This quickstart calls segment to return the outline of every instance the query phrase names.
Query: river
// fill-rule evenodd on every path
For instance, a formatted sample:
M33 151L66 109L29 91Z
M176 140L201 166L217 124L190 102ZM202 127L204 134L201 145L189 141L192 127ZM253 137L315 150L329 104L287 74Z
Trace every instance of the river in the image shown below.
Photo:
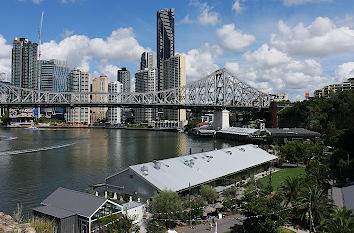
M183 133L140 130L108 129L78 129L44 129L36 130L30 129L0 128L0 135L17 138L9 141L0 141L0 211L10 214L15 210L18 203L22 205L25 214L29 214L31 209L36 206L58 187L63 187L80 191L87 189L90 185L104 182L105 177L124 169L130 165L166 158L188 154L191 148L193 153L214 149L214 139L191 136ZM216 148L223 148L236 145L236 142L219 140L215 140Z

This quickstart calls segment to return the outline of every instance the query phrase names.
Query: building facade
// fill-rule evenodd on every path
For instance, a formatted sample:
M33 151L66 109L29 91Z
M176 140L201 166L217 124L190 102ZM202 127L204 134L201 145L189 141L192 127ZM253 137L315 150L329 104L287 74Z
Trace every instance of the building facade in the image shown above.
M92 84L92 92L99 92L108 93L108 87L110 79L106 76L105 75L101 75L100 77L93 79ZM94 123L102 121L106 121L108 108L106 107L92 107L91 110L91 122ZM92 101L98 103L103 102L107 102L108 100L108 96L106 95L101 95L97 94L92 96Z
M135 81L136 79L135 88L136 92L153 92L157 91L158 86L157 77L157 72L158 74L157 68L150 69L146 68L146 69L138 71L135 75ZM154 121L157 117L157 109L155 108L139 108L135 109L135 119L136 121L145 122L150 122Z
M131 76L130 71L123 67L122 69L117 71L117 81L118 81L123 84L123 92L131 92Z
M345 91L349 90L354 89L354 76L353 78L349 78L348 81L342 83L329 85L321 89L315 91L314 94L315 97L323 97L327 98L329 97L331 93L337 93L335 92Z
M6 82L7 81L7 77L6 73L0 73L0 82Z
M86 72L79 68L76 68L70 72L68 76L67 85L67 90L71 92L89 92L90 90L90 76L88 72ZM66 117L65 117L67 122L73 124L89 124L91 123L90 112L90 108L88 107L75 107L73 108L67 108ZM85 96L82 96L80 100L83 101L87 101Z
M157 67L156 60L156 53L155 53L151 51L150 52L146 52L142 53L141 58L140 66L140 70L148 69L152 69Z
M157 12L157 57L158 79L158 91L163 90L164 86L163 69L163 61L173 56L174 56L175 45L174 42L174 30L175 12L173 8L169 9L162 9Z
M52 91L63 92L67 91L67 80L69 72L69 68L66 61L52 59L52 60L47 61L45 60L41 60L41 70L41 80L40 84L41 86L41 90L48 91Z
M122 109L118 107L110 107L108 108L107 117L107 123L108 121L111 125L120 124L121 124L121 117ZM118 81L113 81L115 82L110 82L108 85L108 92L111 93L119 93L123 92L123 84L122 84ZM121 101L119 96L110 96L109 102Z
M13 40L12 57L12 74L11 81L12 85L23 88L37 89L38 87L38 44L32 42L25 38L16 38Z
M186 71L185 56L180 55L176 55L176 56L171 57L168 59L164 60L163 65L164 87L164 89L177 88L186 85ZM164 111L165 118L169 120L182 122L180 121L186 121L186 109L172 110L169 109Z

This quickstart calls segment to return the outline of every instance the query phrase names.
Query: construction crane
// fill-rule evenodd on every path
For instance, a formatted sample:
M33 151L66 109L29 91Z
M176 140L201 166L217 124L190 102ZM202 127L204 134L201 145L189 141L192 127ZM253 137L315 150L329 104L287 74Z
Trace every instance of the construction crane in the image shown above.
M40 91L41 87L41 58L40 60L41 56L41 47L42 33L42 29L44 13L42 10L41 19L39 31L39 35L38 42L39 40L38 49L38 63L39 61L38 68L38 88Z

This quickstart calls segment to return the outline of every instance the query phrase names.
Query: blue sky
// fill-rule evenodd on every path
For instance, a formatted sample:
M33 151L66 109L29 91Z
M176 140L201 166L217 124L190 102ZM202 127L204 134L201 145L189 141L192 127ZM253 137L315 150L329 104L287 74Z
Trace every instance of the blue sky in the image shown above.
M241 79L266 92L278 93L285 92L293 99L302 99L306 91L312 92L326 84L342 81L354 75L354 2L350 0L214 0L207 1L197 0L124 1L112 0L2 0L0 19L0 71L10 74L12 41L14 37L25 37L32 41L38 41L38 31L41 12L44 11L44 16L42 54L45 59L55 58L68 60L70 67L80 66L92 73L92 79L104 72L114 81L117 68L126 66L133 74L138 70L140 53L146 50L156 50L156 10L163 8L175 8L175 34L176 52L185 54L187 62L187 82L199 79L218 68L225 67L235 74Z

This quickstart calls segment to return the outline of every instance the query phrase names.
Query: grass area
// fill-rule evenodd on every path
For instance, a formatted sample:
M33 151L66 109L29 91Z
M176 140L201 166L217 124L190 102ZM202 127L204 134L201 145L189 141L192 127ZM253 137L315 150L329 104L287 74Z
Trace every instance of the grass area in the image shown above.
M278 229L279 233L296 233L296 232L291 230L284 227L279 227Z
M282 183L285 179L285 178L289 176L292 177L302 174L305 174L305 167L299 167L295 168L285 168L280 170L280 171L273 173L272 174L272 182L273 190L277 190L282 184ZM263 186L266 186L269 182L269 176L266 176L258 180Z

